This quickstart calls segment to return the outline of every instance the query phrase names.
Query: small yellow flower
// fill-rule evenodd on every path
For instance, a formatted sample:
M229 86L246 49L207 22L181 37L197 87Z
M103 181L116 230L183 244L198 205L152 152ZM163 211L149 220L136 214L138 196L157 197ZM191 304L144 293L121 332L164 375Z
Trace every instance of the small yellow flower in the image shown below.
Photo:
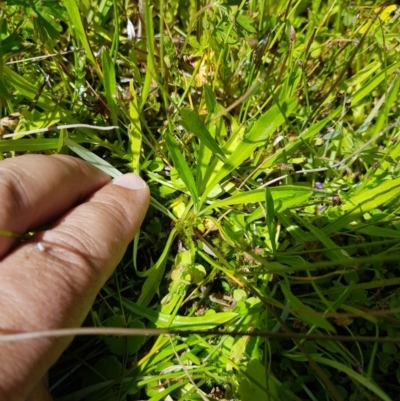
M379 12L379 19L384 25L389 24L394 21L393 14L396 15L399 10L400 10L399 6L395 5L389 5L382 10L382 7L379 7L374 10L377 15ZM368 31L371 27L373 31L375 28L379 27L380 23L377 19L369 19L359 30L359 34L363 34Z

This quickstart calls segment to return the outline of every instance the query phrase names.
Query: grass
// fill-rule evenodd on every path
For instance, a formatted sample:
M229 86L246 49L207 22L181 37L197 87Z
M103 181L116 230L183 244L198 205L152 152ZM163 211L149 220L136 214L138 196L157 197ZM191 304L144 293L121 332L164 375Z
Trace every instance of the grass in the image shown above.
M400 191L399 92L400 80L399 10L395 4L372 1L318 0L235 0L206 2L202 0L141 1L93 0L35 1L11 0L4 5L0 19L1 58L0 73L1 129L0 158L28 152L76 154L115 176L128 171L138 172L148 181L152 196L151 206L142 229L117 270L100 293L86 321L86 326L179 329L186 331L178 335L119 337L78 337L51 372L51 388L57 400L259 400L400 400L400 265ZM94 127L119 126L105 132ZM363 342L365 336L376 338L376 342ZM58 125L60 129L40 130Z

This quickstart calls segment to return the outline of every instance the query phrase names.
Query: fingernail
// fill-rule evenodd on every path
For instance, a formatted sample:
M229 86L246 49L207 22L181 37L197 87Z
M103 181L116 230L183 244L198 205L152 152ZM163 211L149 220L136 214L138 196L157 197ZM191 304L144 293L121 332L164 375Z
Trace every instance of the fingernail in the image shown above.
M128 173L126 174L116 178L112 181L112 184L117 185L133 190L139 189L143 189L147 187L147 184L137 175L132 173Z

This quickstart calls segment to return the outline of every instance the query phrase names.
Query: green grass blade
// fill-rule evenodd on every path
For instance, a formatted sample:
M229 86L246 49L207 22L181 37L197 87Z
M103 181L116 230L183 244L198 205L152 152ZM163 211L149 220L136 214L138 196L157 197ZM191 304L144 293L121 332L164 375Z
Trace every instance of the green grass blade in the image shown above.
M298 311L294 315L307 324L311 326L315 326L328 331L335 333L336 331L329 321L323 317L312 315L313 309L301 302L292 292L289 286L286 282L282 281L280 283L280 287L285 297L290 303L290 307ZM311 312L308 315L307 312ZM304 311L306 313L301 313Z
M173 229L170 234L164 249L161 255L156 263L149 270L144 273L139 273L137 270L137 274L141 276L148 276L144 284L139 298L137 304L146 308L150 302L159 289L160 282L164 274L165 268L170 250L172 244L177 234L177 230Z
M353 106L357 105L360 101L372 92L381 82L395 71L400 65L400 63L394 63L385 70L382 71L374 77L366 84L353 95L351 105Z
M198 201L198 194L197 189L193 175L186 161L179 150L178 144L174 138L171 134L167 133L166 137L166 141L169 152L174 163L174 167L176 168L178 172L180 177L187 187L192 197L193 203L196 205Z
M140 161L140 156L142 145L142 135L140 118L138 101L136 93L134 86L134 82L132 79L130 82L130 88L131 100L129 104L129 115L131 122L129 129L130 150L131 152L132 162L131 160L132 171L137 172L139 171Z
M23 95L27 98L31 100L35 99L38 92L38 88L28 80L18 74L7 66L3 66L3 72L9 83ZM46 94L42 92L37 101L37 105L45 110L49 110L54 109L56 105L54 101Z
M189 381L187 380L181 380L177 383L169 385L166 389L159 391L159 393L150 398L149 397L149 401L158 401L166 399L166 397L170 397L170 393L189 383Z
M57 106L56 102L47 94L43 91L37 100L37 106L45 110L50 112L61 121L67 124L77 124L80 122L74 118L71 111ZM18 74L5 65L4 68L4 73L7 77L7 81L21 94L30 100L34 100L36 97L38 92L38 88L28 80ZM78 128L79 131L92 138L94 133L88 128Z
M118 126L118 120L117 97L116 77L115 68L113 62L107 50L102 50L102 65L104 77L103 83L104 81L105 94L110 112L111 119L113 126ZM120 142L122 140L119 138Z
M53 138L49 139L28 139L6 140L0 140L0 152L9 152L13 151L18 152L38 152L46 150L53 150L58 149L59 142L58 138Z
M188 109L183 109L180 113L182 117L182 124L188 131L193 133L200 141L212 151L214 155L225 161L226 157L224 156L223 152L215 140L208 131L199 117L196 113Z
M350 228L354 230L355 230L355 232L371 236L385 238L395 238L400 240L400 231L374 226L365 227L357 229L357 228L353 226L349 226L346 228Z
M141 306L127 299L122 297L122 303L127 309L139 316L147 319L153 323L159 328L191 329L196 330L205 330L213 328L221 324L229 322L239 317L239 314L235 312L226 312L212 313L201 316L189 317L176 315L171 324L170 325L171 316L167 314L147 308Z
M325 234L330 234L341 229L367 212L380 206L388 202L398 196L400 192L400 178L397 179L385 181L380 185L373 189L367 190L356 196L352 197L336 211L332 210L335 220L324 229Z
M68 138L64 138L65 144L75 153L95 167L101 170L112 177L115 178L122 175L122 173L111 165L105 160Z
M321 251L332 260L338 262L349 259L349 256L345 250L341 249L321 230L310 223L305 220L307 219L301 219L304 226L314 235L315 239L321 242L326 248L331 249L328 251Z
M228 159L225 164L212 180L208 184L202 199L203 202L207 194L223 179L232 171L241 165L245 160L249 158L258 147L265 146L266 144L273 134L285 120L285 116L282 114L281 109L284 111L286 116L290 116L293 112L297 104L297 99L292 99L287 102L283 103L280 108L276 105L275 105L256 121L249 133L244 137L242 142Z
M400 89L400 77L397 76L392 86L389 90L389 92L385 101L384 107L382 111L379 115L374 125L374 135L376 135L384 128L387 123L389 116L388 114L396 100Z
M291 185L279 187L271 187L269 190L275 206L275 210L281 212L286 209L293 208L307 201L313 193L313 192L310 188ZM213 202L202 211L203 214L213 209L233 206L234 205L249 203L265 202L265 189L256 190L239 193L225 199ZM253 212L257 213L249 219L253 221L264 216L263 212Z
M82 22L78 6L75 0L63 0L64 5L68 12L70 19L74 27L77 36L79 40L82 44L85 50L87 56L90 61L95 69L99 77L102 78L103 75L99 66L95 58L85 30Z
M275 215L274 200L271 191L272 190L267 187L265 189L265 204L267 216L266 217L267 222L267 226L270 238L273 253L277 252L276 251L275 230L275 223L274 225Z
M153 10L153 7L149 5L149 0L143 0L144 15L145 23L146 40L147 46L147 57L146 74L142 90L141 98L140 103L140 109L142 110L147 100L153 80L157 77L157 70L155 61L154 56L154 48L155 44L153 22L152 14Z
M392 399L385 394L379 387L377 384L358 373L353 369L337 361L328 359L318 355L312 356L316 362L324 364L324 365L332 367L340 372L347 374L350 378L371 391L381 399L379 400L388 401L392 401Z
M299 227L290 217L290 212L285 212L287 213L277 213L277 216L282 225L284 226L291 236L295 239L297 243L301 244L305 241L309 241L313 238L311 234L306 232Z

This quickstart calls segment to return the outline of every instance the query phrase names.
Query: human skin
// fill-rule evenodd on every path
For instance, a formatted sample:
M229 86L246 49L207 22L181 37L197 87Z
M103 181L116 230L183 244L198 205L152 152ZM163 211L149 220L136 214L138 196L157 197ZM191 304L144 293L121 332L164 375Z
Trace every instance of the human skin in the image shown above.
M148 207L150 197L148 187L141 178L133 174L127 174L112 181L107 175L81 160L68 156L25 155L0 161L0 231L21 235L42 227L47 227L23 243L15 236L0 235L0 334L78 327L82 324L98 292L120 261L128 245L140 227ZM44 379L48 370L56 361L72 339L72 337L31 339L17 342L0 342L0 400L15 401L51 401Z

